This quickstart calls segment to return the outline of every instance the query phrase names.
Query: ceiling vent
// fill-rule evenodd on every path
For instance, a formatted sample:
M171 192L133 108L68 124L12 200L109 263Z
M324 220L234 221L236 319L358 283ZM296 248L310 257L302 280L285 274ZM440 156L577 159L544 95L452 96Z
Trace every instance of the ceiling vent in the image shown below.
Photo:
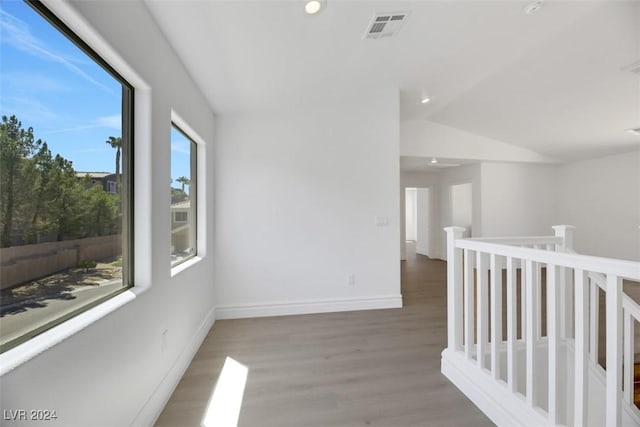
M363 38L366 39L376 39L390 37L394 35L399 31L406 20L409 12L397 12L393 13L379 13L375 14L367 29Z
M622 68L622 71L627 71L637 75L640 75L640 60L633 63Z

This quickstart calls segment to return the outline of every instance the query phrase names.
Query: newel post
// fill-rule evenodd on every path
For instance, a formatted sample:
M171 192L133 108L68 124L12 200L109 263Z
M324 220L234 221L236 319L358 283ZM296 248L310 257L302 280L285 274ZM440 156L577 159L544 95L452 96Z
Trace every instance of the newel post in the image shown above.
M452 226L444 228L447 236L447 319L448 341L448 350L457 351L462 349L463 305L462 282L462 249L456 248L456 240L462 239L465 228Z
M569 250L573 249L574 232L576 228L575 226L567 225L558 225L552 226L556 237L561 237L563 243L556 248L556 251L560 251L565 252Z

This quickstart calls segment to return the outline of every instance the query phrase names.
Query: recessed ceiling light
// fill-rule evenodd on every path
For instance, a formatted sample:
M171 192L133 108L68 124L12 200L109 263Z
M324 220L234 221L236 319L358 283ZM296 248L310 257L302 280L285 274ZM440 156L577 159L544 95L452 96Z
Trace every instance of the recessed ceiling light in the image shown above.
M421 99L421 103L423 104L427 104L426 103L430 102L431 99L428 97L424 97Z
M542 7L543 2L542 0L538 0L533 2L526 5L524 9L525 14L530 15L532 15L538 12Z
M317 13L321 10L322 6L322 5L321 1L317 0L309 0L305 5L305 12L308 14L312 15Z
M431 161L432 164L437 164L438 162L439 161L435 158L432 158Z
M640 136L640 127L636 128L627 129L627 132L632 134Z

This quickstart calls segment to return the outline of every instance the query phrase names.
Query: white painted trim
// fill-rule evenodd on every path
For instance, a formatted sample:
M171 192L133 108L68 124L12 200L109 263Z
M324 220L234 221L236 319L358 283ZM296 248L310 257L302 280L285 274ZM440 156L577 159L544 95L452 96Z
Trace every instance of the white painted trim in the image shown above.
M30 339L19 345L8 350L0 355L0 377L4 375L24 363L25 363L89 326L122 306L135 299L137 295L131 288L63 322Z
M479 370L475 362L467 360L462 352L454 352L446 349L442 352L441 371L446 377L498 426L539 426L549 424L542 413L529 407L521 395L510 393L506 385L493 380L488 370Z
M188 344L180 354L156 388L130 424L132 426L149 426L154 425L176 388L208 333L213 326L216 318L216 308L212 308L208 313Z
M219 306L216 310L216 319L229 319L244 318L265 317L289 315L307 314L377 309L402 308L402 295L390 295L386 296L359 298L346 298L327 300L314 300L290 302L281 302L249 305L227 306Z

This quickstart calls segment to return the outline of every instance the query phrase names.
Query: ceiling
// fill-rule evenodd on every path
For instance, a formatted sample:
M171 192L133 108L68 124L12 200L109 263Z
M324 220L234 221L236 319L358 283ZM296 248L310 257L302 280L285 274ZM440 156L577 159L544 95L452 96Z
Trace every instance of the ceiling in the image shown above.
M546 0L537 14L527 15L523 10L529 1L429 1L371 1L327 0L327 7L317 15L305 15L302 0L274 1L200 1L188 2L147 0L146 4L211 105L216 115L338 99L343 93L375 87L398 87L401 94L401 120L428 120L566 160L593 157L640 148L640 137L624 131L640 126L640 76L624 68L640 60L640 0L559 1ZM410 11L404 26L394 37L375 40L362 39L374 12ZM428 104L419 103L423 95L432 98Z

